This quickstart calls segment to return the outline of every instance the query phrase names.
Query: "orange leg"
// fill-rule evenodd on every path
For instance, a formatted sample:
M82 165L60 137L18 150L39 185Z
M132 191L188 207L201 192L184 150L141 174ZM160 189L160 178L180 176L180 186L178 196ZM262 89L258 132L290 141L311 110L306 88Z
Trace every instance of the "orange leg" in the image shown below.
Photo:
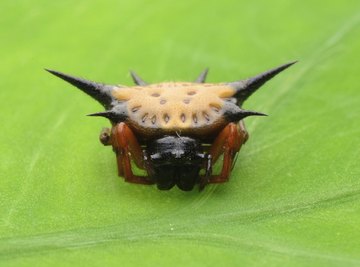
M220 156L224 154L223 162L223 166L221 171L219 175L213 175L208 178L208 183L220 183L227 182L233 165L234 159L236 155L239 151L242 145L246 142L248 138L248 134L242 121L237 125L234 123L230 123L223 129L215 140L210 149L210 154L212 158L212 165L214 165Z
M117 157L118 171L119 176L124 176L125 181L132 183L145 184L154 184L154 182L150 180L145 176L138 176L133 174L131 164L131 159L133 159L135 163L139 168L146 169L143 153L141 148L135 136L129 127L124 123L120 123L113 126L111 132L111 136L109 142L112 145Z

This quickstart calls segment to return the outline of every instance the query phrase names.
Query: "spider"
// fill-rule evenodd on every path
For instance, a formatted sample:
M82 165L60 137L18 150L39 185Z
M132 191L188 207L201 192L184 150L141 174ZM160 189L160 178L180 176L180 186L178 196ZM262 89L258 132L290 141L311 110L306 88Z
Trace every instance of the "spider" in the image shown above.
M110 120L112 127L103 129L100 134L100 142L107 146L111 146L116 155L119 176L123 176L126 182L149 185L156 184L159 190L168 190L175 186L184 191L191 191L197 183L201 191L207 184L222 183L228 181L237 154L243 144L247 141L249 136L242 119L249 116L262 116L266 114L241 109L243 102L253 93L266 82L295 63L291 62L247 79L228 83L205 83L208 69L204 70L194 82L168 82L148 84L135 73L130 72L136 86L107 85L68 75L61 72L45 69L49 72L73 85L92 97L105 107L105 111L89 115L105 117ZM222 166L220 173L214 175L212 168L222 155L223 159ZM147 175L136 175L133 171L133 163L138 168L144 170Z

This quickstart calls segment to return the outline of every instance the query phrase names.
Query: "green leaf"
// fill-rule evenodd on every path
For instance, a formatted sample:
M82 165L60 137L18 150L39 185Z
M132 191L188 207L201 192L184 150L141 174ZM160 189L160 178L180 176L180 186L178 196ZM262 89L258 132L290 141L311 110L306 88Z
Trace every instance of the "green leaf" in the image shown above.
M2 1L0 19L1 127L0 160L0 266L140 266L360 266L360 261L360 122L359 58L360 54L360 5L359 1L191 1ZM128 69L134 69L147 81L181 80L192 81L206 67L210 67L209 82L232 81L248 77L292 60L300 62L268 83L245 103L246 108L266 113L269 117L249 118L245 120L251 138L243 148L228 183L208 186L203 192L159 191L155 187L130 184L117 177L115 157L112 151L98 142L98 132L109 123L102 118L90 118L83 115L103 110L97 103L79 91L46 73L42 68L50 68L98 81L113 83L132 84Z

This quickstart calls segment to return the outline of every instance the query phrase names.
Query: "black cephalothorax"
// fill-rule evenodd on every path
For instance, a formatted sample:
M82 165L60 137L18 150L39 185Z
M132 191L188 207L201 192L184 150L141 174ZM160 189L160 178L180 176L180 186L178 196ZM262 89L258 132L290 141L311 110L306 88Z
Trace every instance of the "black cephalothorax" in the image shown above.
M204 168L206 172L205 176L210 175L211 167L211 159L210 154L206 153L200 141L194 138L177 136L168 136L155 140L149 143L144 154L149 163L149 178L154 180L160 190L167 190L176 185L182 190L187 191L192 190L195 184L200 183L200 177L199 175L200 169Z

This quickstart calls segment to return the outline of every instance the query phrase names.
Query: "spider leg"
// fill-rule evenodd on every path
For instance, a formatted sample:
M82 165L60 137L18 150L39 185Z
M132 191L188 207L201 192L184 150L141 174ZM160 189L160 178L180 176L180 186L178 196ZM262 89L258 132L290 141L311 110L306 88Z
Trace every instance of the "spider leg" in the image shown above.
M219 175L211 175L208 180L208 183L220 183L227 182L229 178L230 173L233 166L234 159L236 155L239 151L242 145L246 142L248 138L248 134L242 121L238 122L240 124L230 123L223 129L215 140L210 149L210 154L212 157L212 165L214 165L218 159L222 154L224 155L223 160L223 164L222 169Z
M147 170L146 165L144 161L144 156L141 148L135 136L130 128L126 124L122 122L112 127L111 134L111 139L110 141L116 154L117 159L118 171L119 176L124 176L126 182L141 184L155 184L146 176L141 176L135 175L132 171L131 163L131 159L133 159L136 165L140 168Z

